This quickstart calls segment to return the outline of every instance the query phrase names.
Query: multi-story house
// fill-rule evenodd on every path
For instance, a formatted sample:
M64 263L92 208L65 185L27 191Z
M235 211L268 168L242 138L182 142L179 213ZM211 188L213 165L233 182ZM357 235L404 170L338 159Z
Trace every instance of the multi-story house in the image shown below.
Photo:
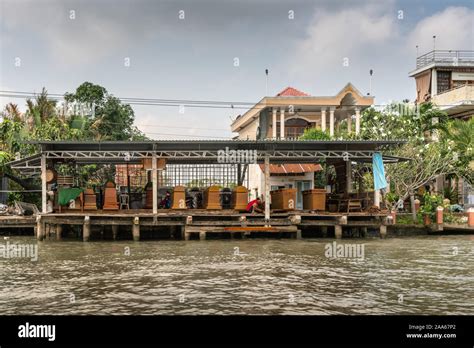
M343 123L347 128L347 132L359 133L361 125L361 111L374 104L374 97L363 95L349 82L341 91L334 96L312 96L291 87L286 88L275 96L264 97L244 114L237 117L231 125L232 131L238 133L237 139L295 139L302 135L306 129L314 127L322 130L333 136ZM313 165L301 164L270 165L270 183L271 189L286 188L297 188L297 209L302 207L302 196L301 191L314 188L314 172L322 169L316 160ZM248 173L249 181L249 190L252 198L261 195L264 191L264 179L263 168L257 164L250 164Z
M451 118L468 119L474 116L474 51L439 50L435 50L419 56L416 60L416 69L408 74L409 76L414 77L416 82L417 102L421 103L430 101L448 114ZM461 178L458 179L458 195L460 202L466 205L474 205L474 188L469 185ZM435 189L439 192L448 185L444 177L438 177Z

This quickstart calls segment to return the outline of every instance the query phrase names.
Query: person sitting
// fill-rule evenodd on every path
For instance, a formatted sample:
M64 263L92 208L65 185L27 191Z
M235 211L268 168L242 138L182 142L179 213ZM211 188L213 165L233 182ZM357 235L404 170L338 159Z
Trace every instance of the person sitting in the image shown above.
M248 212L255 213L262 213L264 212L263 207L263 202L259 199L261 198L257 198L249 202L246 208L247 213Z
M164 199L162 199L159 205L159 208L162 209L170 209L171 207L171 195L169 191L167 191Z

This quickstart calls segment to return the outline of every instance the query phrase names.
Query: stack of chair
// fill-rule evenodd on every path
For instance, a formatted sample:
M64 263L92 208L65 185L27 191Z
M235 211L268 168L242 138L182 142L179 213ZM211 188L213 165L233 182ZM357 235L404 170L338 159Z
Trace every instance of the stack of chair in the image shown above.
M108 181L105 186L104 195L103 210L119 210L119 205L117 199L117 193L114 182Z
M86 189L84 195L84 210L97 210L97 201L96 196L94 192L94 190L89 188L90 189Z
M148 184L145 188L146 201L145 202L145 209L152 209L153 207L153 189L151 184Z
M204 208L209 210L216 209L222 209L222 207L220 201L220 188L217 186L209 186L204 192Z

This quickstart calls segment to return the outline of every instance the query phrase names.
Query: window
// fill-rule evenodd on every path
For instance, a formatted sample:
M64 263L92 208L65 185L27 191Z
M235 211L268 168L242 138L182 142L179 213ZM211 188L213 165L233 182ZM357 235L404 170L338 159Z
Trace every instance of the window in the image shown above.
M450 83L451 81L451 72L449 71L438 71L437 74L437 93L441 93L443 92L451 89Z
M301 136L307 128L311 127L311 123L303 119L298 118L294 118L285 121L285 138L297 138ZM276 128L279 129L279 123Z

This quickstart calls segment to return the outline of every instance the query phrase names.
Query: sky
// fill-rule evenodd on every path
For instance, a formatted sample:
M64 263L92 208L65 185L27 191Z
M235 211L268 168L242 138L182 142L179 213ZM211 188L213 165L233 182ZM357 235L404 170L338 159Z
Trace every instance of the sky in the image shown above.
M156 1L134 0L0 0L0 91L40 92L43 86L51 93L73 92L81 83L88 81L103 86L114 96L123 97L249 102L256 102L266 95L275 95L289 85L315 96L336 95L349 81L365 95L369 90L369 70L373 69L372 92L378 105L392 101L415 98L415 83L407 74L414 69L417 49L420 55L433 49L433 35L436 35L436 49L457 50L474 50L474 1L402 0L347 1L216 0ZM134 106L137 127L154 139L191 139L231 137L230 124L237 115L246 111L235 108L186 108L180 111L178 106ZM25 110L24 99L0 98L0 108L10 101L16 103ZM265 68L269 70L268 84L266 89Z

